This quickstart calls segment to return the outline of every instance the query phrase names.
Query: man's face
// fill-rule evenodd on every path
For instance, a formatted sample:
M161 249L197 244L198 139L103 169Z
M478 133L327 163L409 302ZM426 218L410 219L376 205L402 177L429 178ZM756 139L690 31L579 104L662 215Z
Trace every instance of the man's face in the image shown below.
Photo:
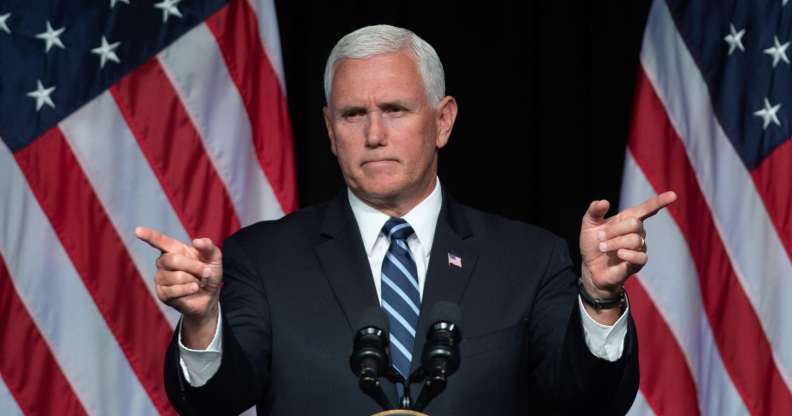
M337 63L329 105L323 110L332 149L338 160L347 185L359 197L372 205L392 207L417 203L433 190L437 167L437 150L446 144L456 112L455 103L451 97L444 98L436 109L430 106L415 60L408 52L399 52L374 56L364 59L345 59ZM453 107L452 115L446 107Z

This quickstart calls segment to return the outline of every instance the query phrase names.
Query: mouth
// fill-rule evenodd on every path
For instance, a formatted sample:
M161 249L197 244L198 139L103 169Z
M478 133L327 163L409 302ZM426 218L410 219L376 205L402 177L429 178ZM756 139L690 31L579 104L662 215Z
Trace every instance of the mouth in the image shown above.
M365 161L360 165L362 166L375 167L381 166L385 166L392 163L397 163L397 160L393 159L378 159L380 160L375 160Z

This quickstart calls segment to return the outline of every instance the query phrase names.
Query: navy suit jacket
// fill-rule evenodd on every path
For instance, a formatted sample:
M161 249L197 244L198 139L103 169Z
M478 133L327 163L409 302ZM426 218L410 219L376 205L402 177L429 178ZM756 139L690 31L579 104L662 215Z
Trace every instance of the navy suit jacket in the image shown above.
M638 389L637 339L631 319L621 360L611 363L593 356L585 344L577 300L577 276L564 242L545 230L466 207L444 194L428 267L413 357L419 357L424 344L429 310L440 299L459 303L463 316L460 370L449 379L448 388L425 409L429 415L592 414L623 414L628 410ZM326 204L303 209L276 221L261 222L242 229L224 241L224 284L220 297L222 307L223 353L220 368L204 387L193 388L183 379L175 335L166 355L165 380L169 398L179 412L186 414L236 414L255 404L259 415L369 415L382 409L359 390L348 361L357 324L365 308L379 304L365 250L345 192L336 198ZM462 268L448 264L448 252L462 258ZM396 404L396 388L385 380L386 392Z

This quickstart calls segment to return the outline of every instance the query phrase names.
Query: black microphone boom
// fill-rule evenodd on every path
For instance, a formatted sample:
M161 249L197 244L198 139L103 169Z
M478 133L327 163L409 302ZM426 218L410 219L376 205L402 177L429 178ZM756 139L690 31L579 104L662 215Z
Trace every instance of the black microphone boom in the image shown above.
M353 345L353 351L350 357L350 368L358 378L361 390L377 402L383 409L388 410L394 408L383 391L379 378L386 373L390 366L389 349L389 332L388 319L380 308L370 307L365 310L360 321Z

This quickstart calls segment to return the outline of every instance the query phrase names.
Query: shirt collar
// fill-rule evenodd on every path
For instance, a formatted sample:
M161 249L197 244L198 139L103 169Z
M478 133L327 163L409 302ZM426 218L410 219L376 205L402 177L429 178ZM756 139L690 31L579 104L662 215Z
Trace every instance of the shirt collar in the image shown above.
M442 204L442 193L439 178L437 178L432 193L402 217L413 229L424 252L424 256L428 257L431 251L436 226ZM391 217L367 204L348 189L348 197L351 208L359 228L366 253L369 257L385 223Z

